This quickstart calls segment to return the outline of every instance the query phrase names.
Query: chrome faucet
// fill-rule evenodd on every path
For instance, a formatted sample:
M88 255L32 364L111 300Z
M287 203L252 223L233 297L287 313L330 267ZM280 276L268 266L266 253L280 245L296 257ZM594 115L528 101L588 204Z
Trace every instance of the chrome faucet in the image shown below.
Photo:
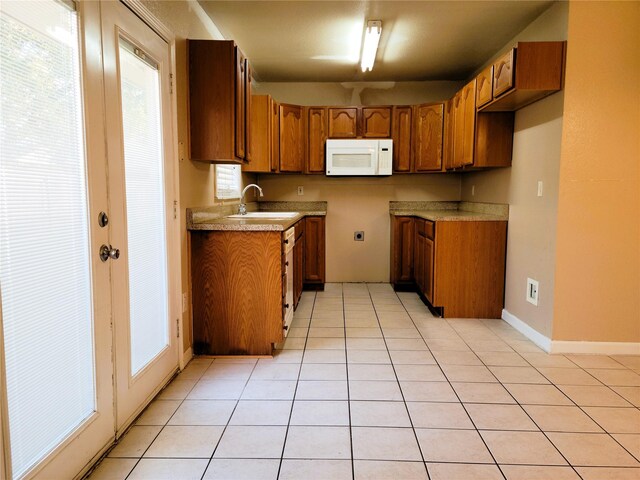
M241 215L246 215L247 213L246 206L244 202L244 197L247 190L252 187L256 188L259 192L259 196L263 198L263 193L262 188L255 184L249 184L242 190L240 203L239 206L238 213Z

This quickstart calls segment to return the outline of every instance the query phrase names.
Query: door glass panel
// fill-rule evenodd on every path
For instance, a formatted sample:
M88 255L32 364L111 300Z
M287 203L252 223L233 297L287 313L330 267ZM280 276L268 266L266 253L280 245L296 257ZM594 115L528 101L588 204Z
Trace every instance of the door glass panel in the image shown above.
M130 312L131 374L135 375L157 356L168 344L168 295L165 194L164 189L164 165L159 71L157 65L142 52L120 37L119 50L124 148L128 253L128 272Z
M20 477L74 431L95 409L93 325L86 168L77 15L67 5L52 1L29 2L5 2L0 3L0 87L2 92L0 114L0 277L12 470L14 478Z

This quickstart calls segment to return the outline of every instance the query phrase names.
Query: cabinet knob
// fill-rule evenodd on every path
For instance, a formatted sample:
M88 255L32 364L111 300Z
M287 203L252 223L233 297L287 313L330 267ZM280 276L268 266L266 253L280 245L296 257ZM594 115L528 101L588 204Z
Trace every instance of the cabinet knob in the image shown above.
M283 328L283 330L288 331L289 327L288 325L284 325Z
M284 305L285 309L288 309L290 305L288 303Z
M285 263L285 266L289 266L289 262L287 260Z

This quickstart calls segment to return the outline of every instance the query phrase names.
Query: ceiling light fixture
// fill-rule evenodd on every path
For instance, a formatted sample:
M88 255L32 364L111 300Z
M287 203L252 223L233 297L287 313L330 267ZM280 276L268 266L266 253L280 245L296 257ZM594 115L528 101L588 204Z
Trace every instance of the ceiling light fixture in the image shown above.
M361 60L361 67L363 72L371 71L373 67L381 34L382 22L379 20L369 20L367 23Z

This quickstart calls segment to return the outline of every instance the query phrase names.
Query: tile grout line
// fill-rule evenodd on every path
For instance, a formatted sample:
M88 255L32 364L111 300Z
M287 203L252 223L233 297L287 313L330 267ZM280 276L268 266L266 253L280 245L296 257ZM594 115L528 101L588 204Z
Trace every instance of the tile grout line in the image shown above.
M291 424L291 420L296 398L297 391L300 380L300 376L306 352L306 346L309 338L309 334L317 297L317 292L314 292L313 297L313 302L309 316L309 321L307 327L307 332L302 351L302 356L300 360L300 364L298 370L298 374L291 402L291 408L289 414L289 418L286 427L284 439L282 447L276 479L279 479L280 477L288 435Z
M390 360L390 364L393 370L400 393L402 397L402 401L404 405L418 449L419 452L422 459L422 463L427 474L427 479L430 480L431 478L420 442L417 435L416 429L414 425L413 420L409 411L403 390L397 375L396 368L389 350L386 337L378 316L378 312L372 297L368 284L367 283L367 288L374 310L386 349L388 355ZM394 295L398 300L407 314L408 316L408 313L401 300L394 291Z
M343 323L344 335L344 341L345 363L346 377L347 399L349 430L350 452L351 462L351 478L355 480L355 463L353 447L353 431L351 409L350 384L349 381L349 361L347 345L346 318L345 298L344 289L344 283L341 284L342 300Z

